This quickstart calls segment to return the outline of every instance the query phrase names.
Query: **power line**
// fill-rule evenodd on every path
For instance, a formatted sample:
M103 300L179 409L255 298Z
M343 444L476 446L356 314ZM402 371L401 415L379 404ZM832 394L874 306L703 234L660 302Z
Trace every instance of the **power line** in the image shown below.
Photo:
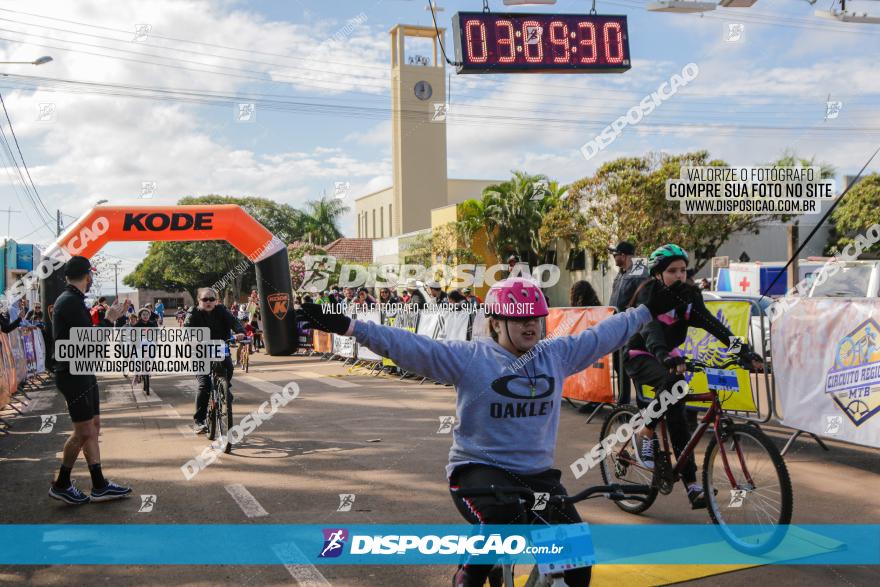
M81 87L89 88L84 93L134 97L157 100L169 100L194 104L219 106L253 100L266 110L322 113L385 119L395 111L386 106L351 106L346 104L316 103L303 100L263 100L259 94L238 95L203 92L170 88L155 88L117 84L106 84L49 78L33 78L29 76L10 76L13 80L49 91L54 87L68 91L82 92ZM738 115L737 124L742 125L742 116L755 116L772 115L775 122L785 121L800 122L803 117L793 116L781 116L779 112L753 112L740 110L732 105L723 110L714 111L689 109L683 112L665 108L651 119L654 123L684 124L693 119L694 111L717 116ZM516 120L528 119L537 122L561 120L534 115L514 116L505 113L510 111L521 112L521 109L507 108L501 106L460 103L455 107L460 120L471 120L477 117ZM573 122L582 123L586 113L613 119L621 113L615 105L609 105L610 110L585 107L573 111L560 108L548 109L560 115L569 114L574 115ZM425 115L421 110L398 110L404 118L412 120L423 120ZM803 113L811 119L819 114L818 104L812 112ZM677 118L677 114L683 114L685 119ZM871 127L865 126L868 131L875 130Z
M2 107L17 149L20 158L35 196L37 200L47 214L51 216L51 214L43 202L33 181L19 145L15 131L7 110L1 92L0 94L0 104Z
M191 55L198 55L264 66L277 67L289 67L289 65L249 59L225 56L186 49L181 49L139 41L136 45L156 48ZM117 38L76 31L4 18L0 18L1 21L76 35L94 38L131 45L131 41ZM314 60L290 57L285 58L308 63L312 62L325 67L317 69L296 65L300 69L322 73L327 73L326 64L341 65L352 67L353 63L348 63L322 59ZM153 53L126 50L100 45L88 45L95 47L159 58L181 60L175 57L167 57ZM386 75L378 76L369 76L359 73L355 75L365 78L386 81L390 81L390 76ZM367 66L387 73L387 68L379 65ZM79 41L70 41L66 39L56 39L52 37L42 37L67 42L86 44ZM7 29L0 30L19 33L19 31ZM199 62L193 62L205 65L210 65ZM25 31L23 34L32 34ZM361 69L361 63L357 67Z
M166 40L183 43L233 51L254 55L261 55L301 61L308 61L304 59L283 54L260 51L255 49L243 48L228 46L166 36L152 33L148 35L153 38ZM130 35L131 31L126 30L53 17L20 11L0 7L0 11L26 15L53 21L63 22L91 28L123 33ZM358 67L365 67L379 69L387 72L386 66L372 65L367 64L361 65L359 63ZM155 45L158 47L171 49L173 48Z

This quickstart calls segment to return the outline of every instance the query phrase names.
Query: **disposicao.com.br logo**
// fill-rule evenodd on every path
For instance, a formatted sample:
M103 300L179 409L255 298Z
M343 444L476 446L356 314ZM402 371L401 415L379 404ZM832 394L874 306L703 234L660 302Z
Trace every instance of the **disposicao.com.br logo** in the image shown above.
M561 554L565 547L557 545L530 546L526 537L519 535L503 535L494 533L487 535L399 535L395 534L383 535L351 535L348 555L405 555L410 554L433 555L461 555L465 554L473 556L486 555L504 556L544 554ZM348 530L341 528L323 529L323 545L319 558L339 557L343 553L345 545L349 538Z

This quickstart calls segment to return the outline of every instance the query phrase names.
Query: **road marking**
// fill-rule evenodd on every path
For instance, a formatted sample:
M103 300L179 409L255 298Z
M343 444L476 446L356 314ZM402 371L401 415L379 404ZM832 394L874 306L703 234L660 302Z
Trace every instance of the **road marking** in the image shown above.
M134 392L135 401L138 403L147 403L162 402L161 398L151 389L151 396L146 396L142 388L137 388Z
M284 561L293 558L301 560L306 558L301 549L294 543L282 543L284 544L273 545L272 549L282 562L295 581L302 587L331 587L331 585L327 580L314 565L308 563L304 564L298 564L284 563Z
M194 429L191 425L178 425L177 430L183 435L189 438L196 437L197 435Z
M341 388L361 387L361 384L355 383L341 379L309 371L293 371L294 375L300 376L305 378L317 380L328 385Z
M230 494L248 518L268 516L268 512L264 509L250 492L241 484L234 484L225 486L226 491Z
M282 391L283 387L277 384L270 382L248 375L238 375L236 379L259 390L271 395Z
M168 404L164 404L162 407L164 408L166 414L169 418L173 418L180 419L181 417L180 415L172 405Z
M24 413L37 412L41 410L46 408L51 407L51 401L44 397L33 397L31 401L20 410Z

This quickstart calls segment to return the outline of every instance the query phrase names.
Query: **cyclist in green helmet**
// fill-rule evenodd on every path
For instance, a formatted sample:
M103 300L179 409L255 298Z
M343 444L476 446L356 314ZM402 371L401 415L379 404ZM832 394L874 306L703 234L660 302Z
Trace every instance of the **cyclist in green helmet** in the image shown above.
M648 266L651 277L636 290L630 305L648 297L659 288L664 289L681 282L676 290L680 304L669 312L659 315L640 329L627 343L624 354L624 368L635 383L639 408L646 408L650 402L641 395L642 385L650 385L658 395L661 390L670 390L675 383L684 378L685 360L678 348L685 341L689 326L705 330L729 347L734 340L733 333L706 309L700 291L694 286L685 285L689 258L682 248L674 244L667 244L656 249L649 257ZM680 456L690 437L685 413L686 397L668 406L665 416L676 457ZM638 457L644 466L652 469L654 461L653 429L656 422L646 417L644 428L637 439ZM688 497L694 509L704 508L706 503L702 488L696 481L696 463L690 458L682 474L687 490ZM753 353L748 345L741 342L737 352L743 364L751 363L756 370L763 368L760 357Z

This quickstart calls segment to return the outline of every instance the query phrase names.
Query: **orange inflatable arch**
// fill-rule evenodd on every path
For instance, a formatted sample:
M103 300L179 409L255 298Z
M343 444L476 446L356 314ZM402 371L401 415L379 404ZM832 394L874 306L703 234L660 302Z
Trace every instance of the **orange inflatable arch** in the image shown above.
M265 342L269 355L287 355L296 351L298 339L296 332L289 267L285 244L238 205L187 205L183 206L99 206L92 209L66 230L47 251L45 255L66 259L74 255L91 257L110 241L192 241L225 240L256 264L257 283ZM45 307L54 302L64 286L63 271L57 270L41 281L41 296Z

